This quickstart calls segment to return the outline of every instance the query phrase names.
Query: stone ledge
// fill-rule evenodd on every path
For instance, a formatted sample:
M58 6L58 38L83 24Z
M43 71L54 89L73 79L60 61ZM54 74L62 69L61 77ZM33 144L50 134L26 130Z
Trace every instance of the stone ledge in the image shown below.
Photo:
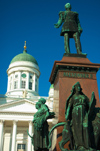
M64 56L69 57L75 57L86 58L87 56L86 52L84 55L84 53L82 54L76 54L68 53L70 54L64 53L63 57Z

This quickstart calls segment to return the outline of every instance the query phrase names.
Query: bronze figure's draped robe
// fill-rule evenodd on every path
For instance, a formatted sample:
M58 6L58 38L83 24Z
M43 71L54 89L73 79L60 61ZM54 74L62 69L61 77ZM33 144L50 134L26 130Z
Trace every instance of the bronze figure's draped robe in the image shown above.
M44 104L42 108L41 108L35 113L34 118L34 136L33 140L34 144L34 150L37 151L37 150L43 148L41 149L45 149L47 148L49 143L48 136L48 124L46 120L46 113L50 111L49 110L48 107Z
M73 96L70 101L70 107L72 111L72 130L75 143L76 147L84 146L84 147L88 149L89 148L89 144L88 139L89 141L88 134L88 115L89 103L88 99L85 95L81 95L77 97L75 97Z
M38 111L34 114L34 118L32 122L33 122L34 126L34 134L32 135L31 136L27 130L28 135L31 137L31 140L34 147L34 151L49 151L48 148L49 142L49 138L48 136L49 132L48 130L49 126L47 122L47 119L50 119L55 117L55 113L54 112L50 112L48 106L44 103L46 103L46 100L44 98L40 98L36 104L35 106L37 110Z
M88 150L95 151L100 150L100 108L96 108L95 106L96 104L96 100L94 92L92 92L91 98L90 102L89 99L82 91L81 84L78 82L74 84L72 88L71 93L66 102L65 115L66 122L57 123L55 126L53 126L49 133L49 139L51 134L54 129L60 126L64 126L64 128L62 132L62 139L59 143L59 148L60 146L61 151L65 151L69 150L69 149L74 151L75 150L82 151L80 150L90 151ZM51 146L51 142L50 140L49 149ZM66 147L65 145L66 143Z
M74 144L74 149L80 149L82 147L85 149L89 149L90 142L89 141L88 120L89 105L89 101L88 97L84 94L83 93L79 82L77 82L73 87L71 95L69 97L66 102L66 109L65 116L66 120L70 120L72 124L72 129Z

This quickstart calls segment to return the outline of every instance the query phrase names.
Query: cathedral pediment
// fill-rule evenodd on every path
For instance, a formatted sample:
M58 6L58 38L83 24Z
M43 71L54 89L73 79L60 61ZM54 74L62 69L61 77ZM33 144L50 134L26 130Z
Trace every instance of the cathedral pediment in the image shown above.
M0 112L19 112L22 113L20 112L25 113L35 113L36 111L35 104L36 103L27 99L22 99L24 100L19 100L10 102L2 105L0 105Z

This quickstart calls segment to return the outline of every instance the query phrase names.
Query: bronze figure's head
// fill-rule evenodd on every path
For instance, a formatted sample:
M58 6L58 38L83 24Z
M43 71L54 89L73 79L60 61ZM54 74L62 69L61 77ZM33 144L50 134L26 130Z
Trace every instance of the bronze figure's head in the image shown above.
M71 10L71 4L70 3L66 3L65 6L66 11L67 10Z

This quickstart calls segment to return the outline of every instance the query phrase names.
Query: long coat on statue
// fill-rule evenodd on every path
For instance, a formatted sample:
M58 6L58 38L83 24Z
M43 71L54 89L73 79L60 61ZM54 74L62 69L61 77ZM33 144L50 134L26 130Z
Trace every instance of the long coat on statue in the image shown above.
M70 37L68 38L74 38L72 37L73 33L74 33L79 31L83 29L81 28L78 16L78 13L76 12L70 11L66 11L62 12L62 10L59 14L59 20L62 25L62 22L64 22L63 26L62 27L61 36L64 36L64 33L70 33ZM72 32L72 36L71 34Z

